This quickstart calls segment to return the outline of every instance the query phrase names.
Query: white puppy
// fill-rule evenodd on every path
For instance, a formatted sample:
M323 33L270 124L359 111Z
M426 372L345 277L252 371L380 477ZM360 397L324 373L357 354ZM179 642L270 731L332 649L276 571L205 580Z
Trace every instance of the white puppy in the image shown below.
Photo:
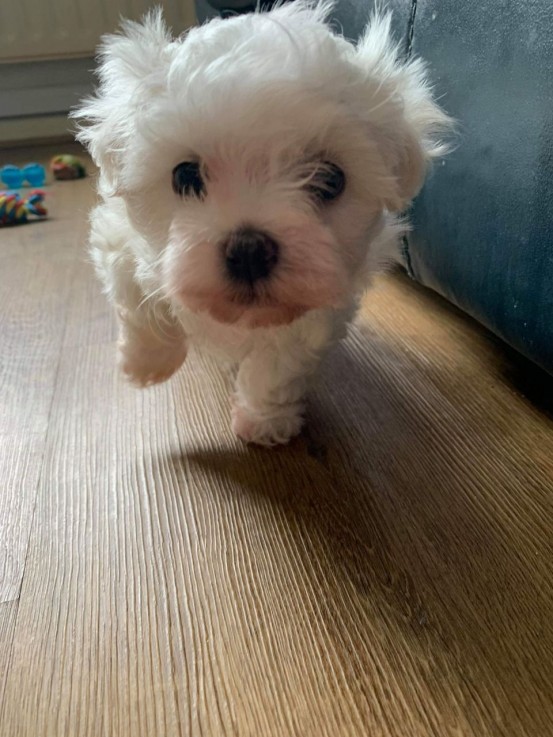
M330 6L296 1L269 12L213 21L177 39L170 38L159 13L153 13L141 24L125 23L121 35L107 36L101 49L99 92L76 113L89 122L79 133L100 168L99 190L102 202L91 214L91 253L99 275L120 319L120 366L129 379L142 386L166 380L182 365L191 343L199 343L238 365L232 412L232 428L244 440L266 445L286 442L301 429L305 393L325 351L342 336L371 273L403 230L392 214L401 212L421 187L428 161L445 150L439 138L451 122L433 100L421 61L402 62L390 34L390 16L374 15L357 47L335 34L325 22Z

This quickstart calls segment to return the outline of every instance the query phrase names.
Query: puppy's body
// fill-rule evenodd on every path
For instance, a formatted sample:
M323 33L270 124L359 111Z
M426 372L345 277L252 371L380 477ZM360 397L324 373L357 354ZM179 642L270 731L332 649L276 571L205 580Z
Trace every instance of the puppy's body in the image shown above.
M357 49L331 32L324 22L326 9L296 2L268 13L212 22L180 40L170 40L159 16L151 16L143 25L127 24L124 35L109 37L104 45L99 93L80 112L93 123L80 133L101 169L99 190L103 201L92 213L91 252L99 275L119 315L121 367L127 376L141 386L168 379L181 365L192 342L239 366L233 404L233 429L243 439L269 445L286 441L301 428L304 394L326 350L343 335L371 274L396 242L401 228L392 213L401 211L421 186L428 160L443 150L436 137L450 122L432 100L421 63L400 64L389 34L389 18L375 17Z

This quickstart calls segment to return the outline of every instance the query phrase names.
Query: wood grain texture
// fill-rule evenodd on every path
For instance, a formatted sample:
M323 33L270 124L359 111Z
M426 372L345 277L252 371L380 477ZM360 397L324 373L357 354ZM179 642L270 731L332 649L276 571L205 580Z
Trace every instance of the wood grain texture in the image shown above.
M0 368L0 475L4 492L0 496L0 602L16 599L19 593L46 433L65 322L64 310L72 267L71 260L48 255L41 267L37 263L39 251L32 245L22 244L19 255L6 255L0 250L0 268L4 275L0 288L0 312L2 316Z
M3 698L6 681L11 662L11 651L17 616L18 606L17 600L8 602L0 603L0 704L3 703Z
M0 477L4 491L0 496L0 603L16 599L20 589L51 405L61 350L67 325L67 310L73 276L84 256L82 245L85 231L84 212L93 199L89 182L80 182L69 188L54 184L46 196L53 215L47 222L0 230L0 313L1 317L0 332L1 347L0 360ZM14 152L16 162L23 157ZM84 321L80 329L84 334Z
M57 367L50 380L51 395L33 519L15 622L10 624L11 659L0 709L1 737L373 737L550 737L553 720L553 423L547 411L521 394L505 376L511 360L485 333L443 303L395 276L379 280L349 337L328 362L310 400L308 430L291 447L268 451L243 447L229 432L228 379L210 360L194 354L172 382L143 392L127 387L115 372L113 323L87 267L79 265L80 243L65 243L59 251L74 264L66 294L66 318ZM59 211L79 233L84 218L67 199ZM18 362L36 351L33 327L20 341ZM26 468L8 462L12 489ZM91 194L83 186L74 197L88 204ZM11 456L25 453L13 436ZM541 377L544 403L552 383ZM37 249L37 269L48 252Z

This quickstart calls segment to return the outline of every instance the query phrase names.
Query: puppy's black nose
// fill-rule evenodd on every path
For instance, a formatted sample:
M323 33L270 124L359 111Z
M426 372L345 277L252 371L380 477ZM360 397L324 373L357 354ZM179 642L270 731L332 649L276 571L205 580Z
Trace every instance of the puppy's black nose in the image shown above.
M241 228L230 235L223 247L227 273L234 280L251 285L258 280L267 278L274 268L278 260L278 245L274 239L264 232L251 228Z

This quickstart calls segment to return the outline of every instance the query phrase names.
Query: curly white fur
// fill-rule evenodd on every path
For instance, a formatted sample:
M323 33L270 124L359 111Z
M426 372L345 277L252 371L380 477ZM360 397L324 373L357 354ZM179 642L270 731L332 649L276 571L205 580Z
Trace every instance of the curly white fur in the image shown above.
M147 16L142 24L125 22L121 35L106 36L102 47L98 91L76 114L87 121L79 133L100 168L99 192L103 201L91 215L91 254L106 292L116 307L120 325L120 360L124 373L141 386L168 379L185 360L188 344L195 342L238 365L232 413L232 428L242 439L267 445L286 442L301 429L305 393L323 355L341 337L373 270L390 255L404 226L393 215L402 211L420 188L429 160L445 152L439 136L449 128L450 121L433 100L422 61L403 62L390 35L390 15L375 14L357 47L335 34L325 22L330 5L296 1L269 12L213 21L173 40L158 11ZM246 224L269 234L279 245L280 260L270 278L256 285L254 296L245 301L222 267L221 242ZM345 172L344 192L332 202L315 201L308 186L315 162L333 162ZM197 161L206 184L204 196L181 197L171 190L172 169L182 161Z

